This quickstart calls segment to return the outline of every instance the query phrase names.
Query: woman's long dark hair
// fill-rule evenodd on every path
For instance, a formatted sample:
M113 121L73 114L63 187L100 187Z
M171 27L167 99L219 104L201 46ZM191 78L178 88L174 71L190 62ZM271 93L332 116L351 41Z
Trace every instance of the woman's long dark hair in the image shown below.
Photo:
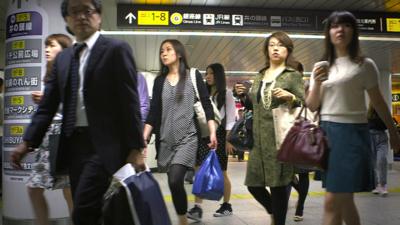
M349 56L352 61L356 63L363 63L364 58L361 54L360 46L359 41L359 33L355 16L351 13L347 11L335 11L330 14L326 21L325 28L324 34L325 32L325 52L323 56L322 60L328 61L331 66L337 57L335 49L331 41L330 34L330 29L333 24L344 24L342 23L350 24L353 30L353 35L351 41L348 46L348 50Z
M177 85L177 89L176 96L179 102L182 99L184 91L185 85L185 81L187 78L187 73L189 69L189 66L187 60L186 52L184 47L182 43L179 41L175 39L167 39L162 42L160 46L159 54L161 55L161 50L162 46L166 43L171 43L176 53L176 55L179 61L179 70L178 68L179 76L179 80ZM160 56L160 75L162 75L166 76L169 72L169 70L167 66L162 63L161 58Z
M208 66L207 69L209 69L209 68L213 71L214 75L214 83L216 87L217 101L217 108L220 110L225 103L226 93L226 80L224 67L219 63L215 63ZM209 93L211 94L211 86L207 84L206 85Z
M294 58L292 54L293 52L294 47L293 42L289 36L284 32L279 31L273 33L265 40L264 47L264 53L266 57L266 68L270 68L270 61L268 49L270 38L275 38L287 49L288 53L285 63L286 65L294 69L297 69L298 65L298 63Z
M46 46L51 45L52 40L53 41L55 41L64 49L70 47L72 44L72 39L68 36L64 34L51 34L46 38L44 43L45 43ZM50 74L51 76L52 69L54 62L54 58L53 61L51 61L47 62L46 67L46 72L43 81L46 82L48 81Z

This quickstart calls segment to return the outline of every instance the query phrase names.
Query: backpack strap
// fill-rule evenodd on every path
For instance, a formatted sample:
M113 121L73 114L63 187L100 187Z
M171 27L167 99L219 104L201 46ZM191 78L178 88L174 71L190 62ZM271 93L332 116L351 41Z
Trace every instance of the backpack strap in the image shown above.
M192 81L193 87L194 87L196 96L198 100L200 100L200 96L199 94L197 85L196 72L197 69L195 68L190 68L190 77Z

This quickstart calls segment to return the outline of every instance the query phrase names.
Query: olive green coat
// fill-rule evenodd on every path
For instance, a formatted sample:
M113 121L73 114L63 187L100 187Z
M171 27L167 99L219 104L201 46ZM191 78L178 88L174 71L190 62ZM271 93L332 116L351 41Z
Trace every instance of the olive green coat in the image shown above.
M253 125L254 145L252 150L249 155L249 159L247 165L247 170L246 174L245 185L254 187L263 186L275 187L288 185L292 179L294 174L294 170L293 166L281 163L277 159L277 150L275 142L274 126L272 114L272 109L277 107L285 102L276 98L272 97L270 110L265 108L261 99L257 103L257 93L264 75L265 68L256 76L252 88L250 95L253 101ZM299 104L304 101L304 87L301 73L289 67L287 67L281 74L276 77L275 88L281 88L290 92L296 96L295 104ZM263 94L266 96L268 91L267 85Z

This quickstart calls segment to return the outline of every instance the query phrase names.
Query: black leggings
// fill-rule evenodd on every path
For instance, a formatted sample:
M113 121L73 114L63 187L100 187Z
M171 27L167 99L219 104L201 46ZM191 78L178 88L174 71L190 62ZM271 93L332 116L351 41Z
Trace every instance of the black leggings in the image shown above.
M295 189L298 192L299 196L297 204L296 211L295 215L302 216L303 216L303 214L304 204L308 193L309 185L309 177L308 172L304 173L299 173L299 179L298 183L291 182L291 184Z
M249 191L258 202L266 209L268 213L273 215L274 219L275 225L284 225L286 220L286 216L288 205L288 201L287 186L282 186L278 187L270 187L271 195L265 187L248 187Z
M188 205L186 192L184 186L184 179L186 172L188 169L187 167L179 164L174 164L170 166L168 174L168 182L171 193L174 206L176 211L178 215L185 215L187 211Z

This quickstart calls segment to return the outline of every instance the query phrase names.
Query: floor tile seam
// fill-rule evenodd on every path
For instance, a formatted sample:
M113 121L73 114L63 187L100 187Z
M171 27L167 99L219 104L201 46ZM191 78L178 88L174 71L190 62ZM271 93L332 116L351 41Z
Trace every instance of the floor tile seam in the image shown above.
M231 196L231 200L242 200L253 199L252 195L249 193L247 194L232 194ZM309 198L310 197L322 197L325 195L325 191L312 191L308 193ZM391 194L400 193L400 187L393 187L395 188L390 188L388 189L389 193L389 195ZM172 196L170 195L164 195L164 200L167 202L172 202ZM190 201L194 201L195 196L193 194L189 194L191 195L188 195L188 200ZM368 192L365 192L361 193L357 193L356 195L364 196L365 195L370 195L372 194ZM296 192L292 192L291 195L291 197L298 197L298 195Z

